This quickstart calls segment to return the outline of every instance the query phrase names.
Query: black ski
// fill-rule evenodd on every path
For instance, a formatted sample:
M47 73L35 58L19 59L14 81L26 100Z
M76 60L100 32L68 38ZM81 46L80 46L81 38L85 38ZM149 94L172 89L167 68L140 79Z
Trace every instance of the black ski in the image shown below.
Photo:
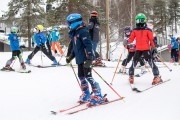
M0 71L7 72L12 72L25 73L31 73L31 70L22 70L24 71L18 70L0 70Z
M155 87L162 84L167 82L171 80L172 79L168 79L166 80L161 80L163 81L158 84L154 85L153 85L142 90L138 90L138 92L143 92Z

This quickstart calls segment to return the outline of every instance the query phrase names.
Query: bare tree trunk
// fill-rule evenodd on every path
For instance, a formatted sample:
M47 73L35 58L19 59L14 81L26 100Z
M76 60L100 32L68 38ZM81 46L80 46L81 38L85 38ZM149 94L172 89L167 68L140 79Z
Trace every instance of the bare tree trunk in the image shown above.
M28 13L27 17L28 31L28 50L32 49L31 48L31 23L30 19L31 17L30 18L31 12L30 14L31 8L31 3L32 2L28 1Z

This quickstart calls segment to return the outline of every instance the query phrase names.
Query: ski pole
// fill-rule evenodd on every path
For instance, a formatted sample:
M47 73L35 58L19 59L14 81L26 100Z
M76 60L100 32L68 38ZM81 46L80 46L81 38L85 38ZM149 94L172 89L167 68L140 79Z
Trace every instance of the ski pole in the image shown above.
M59 64L61 60L63 56L63 55L62 55L59 60L58 62ZM64 54L65 53L68 47L66 47L66 49L64 50Z
M41 63L43 67L43 63L42 52L42 46L40 46L41 48Z
M111 85L106 82L107 81L103 79L101 75L97 73L95 69L92 68L92 69L104 82L117 94L120 98L121 99L125 98L121 96L119 96L121 95L117 93Z
M114 73L112 80L110 84L112 85L112 83L115 77L116 72L118 68L120 61L121 61L122 53L121 54L119 60Z
M77 76L73 67L72 63L70 63L70 65L76 78L76 79L81 90L82 91L80 83Z
M159 55L158 55L161 62L168 68L171 73L172 69L167 66L164 62L163 58Z

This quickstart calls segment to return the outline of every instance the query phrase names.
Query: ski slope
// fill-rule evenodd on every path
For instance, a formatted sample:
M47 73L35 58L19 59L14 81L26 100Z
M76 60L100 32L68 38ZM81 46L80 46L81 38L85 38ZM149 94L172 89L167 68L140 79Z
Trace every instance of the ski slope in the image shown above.
M168 82L142 93L137 93L132 91L129 85L127 75L116 74L112 87L117 91L120 95L125 97L124 102L123 100L119 101L109 104L93 108L71 115L67 115L66 112L53 115L49 112L54 109L55 111L71 107L75 105L81 94L81 92L71 67L67 66L56 67L46 68L38 68L30 66L26 67L32 71L30 74L25 73L9 72L4 72L0 71L0 120L93 120L154 120L179 120L180 118L180 76L179 74L180 70L180 66L174 66L173 64L167 63L167 65L172 69L172 73L161 63L156 63L160 67L159 70L163 80L170 78L172 80ZM107 68L99 68L95 67L94 69L109 83L111 82L115 69L117 62L106 62L105 60L106 65L111 67ZM150 86L153 78L152 71L139 78L135 78L135 85L140 89L142 89ZM107 98L111 100L119 97L101 80L101 79L97 74L93 72L93 75L96 81L100 83L101 88L103 94L108 93ZM32 64L37 65L49 65L52 63L48 58L43 55L41 60L41 52L38 52L32 60ZM11 56L11 52L0 52L0 69L4 66L6 62ZM17 70L19 69L19 63L17 59L13 67L13 68ZM24 52L23 55L24 61L30 52ZM65 64L65 57L61 61L62 64ZM139 73L141 70L136 69L135 73ZM118 59L120 54L118 52L117 57ZM61 57L56 57L58 61ZM78 108L82 108L86 106L82 106ZM74 60L72 64L75 64ZM75 68L75 69L77 73L77 68Z

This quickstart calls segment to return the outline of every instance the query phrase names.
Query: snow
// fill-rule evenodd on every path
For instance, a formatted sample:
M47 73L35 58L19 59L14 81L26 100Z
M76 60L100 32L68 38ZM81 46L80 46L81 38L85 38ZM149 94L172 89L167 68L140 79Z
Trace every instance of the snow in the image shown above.
M120 95L125 97L124 102L123 100L102 106L101 106L71 115L67 115L66 113L60 113L55 116L49 113L52 110L58 110L67 108L77 104L76 102L81 94L81 92L71 67L67 66L46 68L37 68L27 65L27 69L30 69L32 72L28 74L24 73L10 72L0 72L0 120L90 120L94 119L109 120L155 120L180 120L180 113L179 115L180 108L180 77L178 74L180 69L179 65L175 66L170 63L165 63L172 69L171 73L161 62L156 64L161 67L159 68L162 79L167 80L165 79L171 78L171 81L168 82L142 93L138 93L132 92L128 82L128 76L126 75L116 74L112 87L117 91ZM111 68L93 68L110 84L116 68L117 62L110 62L104 61L107 66L111 66ZM139 89L143 89L150 86L153 78L152 72L146 74L139 78L135 78L135 84ZM96 81L100 84L103 94L107 92L109 101L118 97L101 79L97 74L93 72L93 75ZM43 63L41 60L41 52L38 52L31 61L35 65L41 64L45 65L49 65L52 63L48 58L43 55L42 57ZM4 66L6 62L11 56L11 52L0 52L0 67ZM13 67L13 68L17 70L19 69L19 63L17 59ZM23 55L24 61L30 53L30 52L24 52ZM65 58L61 59L61 64L65 64ZM117 53L116 56L118 59L121 53ZM136 69L135 73L139 73L140 69ZM56 57L58 61L61 57ZM78 68L75 68L76 73ZM74 60L72 64L75 64ZM78 108L85 107L82 106Z

